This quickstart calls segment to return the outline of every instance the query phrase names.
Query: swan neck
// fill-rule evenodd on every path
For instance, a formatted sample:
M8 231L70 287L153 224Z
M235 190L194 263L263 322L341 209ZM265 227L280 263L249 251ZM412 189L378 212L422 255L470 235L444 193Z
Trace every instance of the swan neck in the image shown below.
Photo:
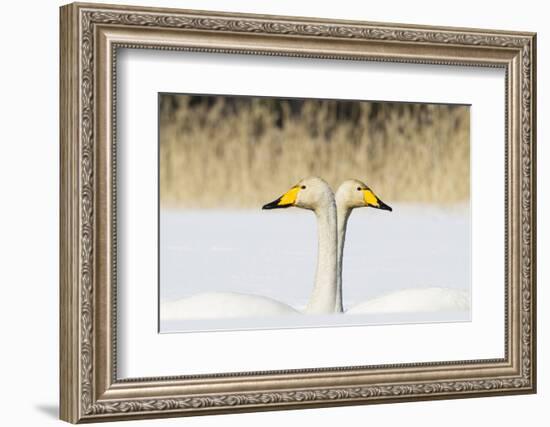
M351 213L351 209L344 205L337 202L337 293L336 305L340 307L343 312L343 291L342 286L343 278L342 280L343 268L343 259L345 240L347 225L349 217Z
M322 206L314 210L317 218L318 244L318 249L317 264L314 287L311 298L306 308L306 312L311 313L325 314L343 311L341 306L335 306L335 301L337 301L337 266L336 209L334 200L330 200Z

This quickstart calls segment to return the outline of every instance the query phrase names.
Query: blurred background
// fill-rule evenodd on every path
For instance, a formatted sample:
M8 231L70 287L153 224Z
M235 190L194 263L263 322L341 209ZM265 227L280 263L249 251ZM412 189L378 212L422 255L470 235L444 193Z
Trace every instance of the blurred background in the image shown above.
M160 94L160 198L162 207L183 208L257 208L304 177L317 174L327 180L334 190L344 179L355 178L365 181L384 201L438 204L449 204L468 201L470 185L469 106L335 100L269 98L228 96L204 96L173 94Z

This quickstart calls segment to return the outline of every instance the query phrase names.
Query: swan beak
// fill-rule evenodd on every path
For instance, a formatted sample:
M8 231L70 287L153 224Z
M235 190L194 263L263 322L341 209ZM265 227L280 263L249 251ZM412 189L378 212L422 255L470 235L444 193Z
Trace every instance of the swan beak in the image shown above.
M379 199L370 189L365 189L364 191L363 189L365 206L370 207L371 207L383 210L392 211L392 208Z
M277 199L263 206L262 209L267 209L286 208L295 205L299 188L298 186L293 187L280 197Z

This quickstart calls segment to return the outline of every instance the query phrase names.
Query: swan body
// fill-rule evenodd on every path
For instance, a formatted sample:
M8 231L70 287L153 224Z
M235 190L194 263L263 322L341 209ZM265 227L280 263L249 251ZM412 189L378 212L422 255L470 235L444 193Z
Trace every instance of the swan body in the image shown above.
M470 300L468 291L439 287L431 287L429 288L406 289L397 291L362 302L347 310L345 314L376 313L419 312L454 311L467 311L470 307ZM389 211L393 211L390 207L380 200L369 187L359 180L348 180L341 184L336 193L335 197L337 208L338 260L337 267L338 271L337 292L341 305L342 285L343 255L347 223L352 210L359 207L371 207Z
M400 290L365 301L358 304L347 310L345 314L389 313L422 312L457 311L467 311L469 308L469 293L464 290L446 288L432 287L433 288L410 289Z
M195 295L175 301L165 303L163 306L162 316L163 320L204 319L221 317L228 318L274 316L289 314L299 314L300 312L289 306L272 298L249 294L228 292L210 292Z
M310 299L305 310L306 313L332 313L336 311L342 312L342 306L335 308L337 271L336 208L333 192L325 181L317 177L310 177L302 180L277 199L263 206L263 209L274 209L296 207L313 211L316 217L318 226L318 253L317 266L314 285ZM268 297L249 294L230 292L211 292L195 295L175 301L164 303L162 310L162 318L171 320L182 319L228 318L245 317L258 317L275 316L283 314L296 314L300 312L288 305Z

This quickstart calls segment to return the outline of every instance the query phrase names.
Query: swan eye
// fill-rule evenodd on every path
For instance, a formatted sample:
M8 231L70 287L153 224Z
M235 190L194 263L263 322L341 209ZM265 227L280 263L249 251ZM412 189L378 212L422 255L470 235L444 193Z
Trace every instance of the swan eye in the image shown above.
M361 187L357 187L357 191L361 191Z
M301 189L306 189L306 187L307 186L303 185L302 184Z

